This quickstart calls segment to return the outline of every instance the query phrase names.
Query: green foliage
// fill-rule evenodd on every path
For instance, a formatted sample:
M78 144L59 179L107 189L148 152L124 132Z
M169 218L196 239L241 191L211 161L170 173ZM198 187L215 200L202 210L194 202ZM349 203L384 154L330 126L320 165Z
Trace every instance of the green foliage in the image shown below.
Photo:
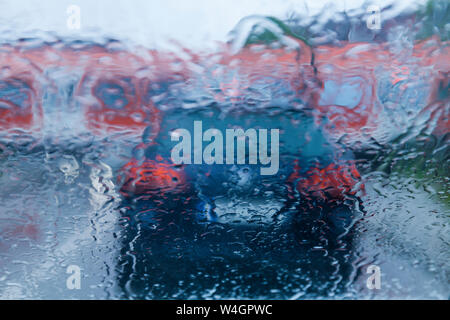
M420 40L428 38L434 35L438 35L442 41L450 40L450 0L429 0L426 5L419 10L416 14L417 21L420 21L421 26L417 35L416 38Z
M280 40L278 35L271 31L265 28L261 31L257 32L257 26L254 26L252 31L249 35L246 41L245 46L253 44L264 44L269 45ZM274 17L267 17L267 19L277 25L282 31L284 36L287 36L301 40L309 45L306 39L293 33L289 27L280 20Z

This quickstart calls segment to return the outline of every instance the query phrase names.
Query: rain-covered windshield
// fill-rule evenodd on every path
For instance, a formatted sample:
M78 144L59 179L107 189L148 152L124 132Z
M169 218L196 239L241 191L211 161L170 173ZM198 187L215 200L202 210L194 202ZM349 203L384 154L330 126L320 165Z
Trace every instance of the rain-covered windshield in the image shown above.
M317 1L115 1L49 1L1 1L0 9L0 298L156 299L447 299L450 295L449 137L450 5L446 0L413 1L335 2Z

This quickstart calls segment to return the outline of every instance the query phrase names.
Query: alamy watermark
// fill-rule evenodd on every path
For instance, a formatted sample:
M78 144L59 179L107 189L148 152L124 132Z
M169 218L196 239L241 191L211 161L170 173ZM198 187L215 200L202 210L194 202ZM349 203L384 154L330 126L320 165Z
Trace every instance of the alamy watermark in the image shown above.
M217 129L211 128L203 132L202 121L194 121L193 147L193 163L192 160L192 136L188 129L176 129L171 134L171 141L181 141L171 150L171 158L173 163L178 164L226 164L228 165L235 164L235 157L237 164L245 164L246 160L246 143L248 140L248 164L253 165L260 164L268 167L260 167L260 175L273 175L277 173L279 169L279 129L270 129L270 156L268 153L268 129L254 129L250 128L245 131L242 129L225 129L225 156L224 153L224 138L222 132ZM206 146L203 150L203 142L211 142ZM236 142L236 158L235 155L235 140Z
M72 290L76 289L77 290L81 289L81 269L79 266L75 265L69 265L66 270L66 273L71 275L67 278L66 283L66 285L67 289Z
M370 14L367 18L366 23L368 29L373 30L380 30L381 28L381 18L380 7L376 5L372 5L368 7L366 12Z
M81 27L81 8L77 5L71 5L67 8L66 12L68 15L67 21L67 25L68 29L73 30L79 30Z
M366 285L369 290L372 290L377 289L377 290L381 289L381 269L379 266L375 265L369 265L365 273L370 274L366 282Z

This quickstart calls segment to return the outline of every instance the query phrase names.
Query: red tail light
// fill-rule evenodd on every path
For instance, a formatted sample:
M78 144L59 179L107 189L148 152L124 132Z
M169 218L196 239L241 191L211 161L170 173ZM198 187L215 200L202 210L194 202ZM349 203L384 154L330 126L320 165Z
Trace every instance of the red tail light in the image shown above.
M181 192L186 190L186 176L182 168L171 163L158 156L155 160L146 159L142 162L133 159L122 167L119 177L119 181L123 181L121 192L125 195L138 195L149 194L156 192L159 196L163 196L167 192Z
M307 197L311 196L325 200L328 199L325 192L335 199L342 199L345 194L356 194L355 186L362 179L354 164L338 165L332 163L323 168L315 167L309 170L303 175L299 174L300 167L296 165L293 172L290 176L288 180L295 183L298 192ZM361 185L361 190L363 190L365 186Z

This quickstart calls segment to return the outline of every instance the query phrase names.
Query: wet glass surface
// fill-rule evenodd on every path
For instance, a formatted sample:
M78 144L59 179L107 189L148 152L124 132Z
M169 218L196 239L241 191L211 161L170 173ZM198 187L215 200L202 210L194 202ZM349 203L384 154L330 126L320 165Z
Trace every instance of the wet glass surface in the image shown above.
M235 13L200 2L196 11L143 2L130 9L124 2L100 14L96 6L80 2L84 26L79 30L66 30L67 6L48 1L45 21L39 23L30 11L34 8L6 2L1 5L0 63L0 298L169 299L386 299L403 298L448 299L450 295L449 164L449 39L450 11L448 1L381 3L382 29L370 29L366 7L301 4L310 10L302 10L298 5L272 4L264 9L244 5ZM139 36L145 9L153 5L161 15L179 15L179 27L159 21L150 38L148 28ZM245 155L227 156L231 140L237 149L240 139L230 140L226 133L234 128L249 134L254 128L255 150L248 144ZM190 163L176 164L172 156L181 128L192 134ZM71 290L68 283L70 266L80 267L81 289ZM367 283L372 265L381 269L381 288L373 290ZM129 24L119 23L114 13L126 9L124 21L137 21ZM279 129L279 151L275 153L273 129ZM224 21L215 23L211 16L223 11ZM205 16L205 26L197 28L197 16ZM182 25L192 21L191 39ZM196 141L197 121L201 123L200 145ZM264 141L271 161L263 162ZM10 16L24 15L13 24ZM220 39L225 27L227 39ZM29 29L22 25L29 19Z

